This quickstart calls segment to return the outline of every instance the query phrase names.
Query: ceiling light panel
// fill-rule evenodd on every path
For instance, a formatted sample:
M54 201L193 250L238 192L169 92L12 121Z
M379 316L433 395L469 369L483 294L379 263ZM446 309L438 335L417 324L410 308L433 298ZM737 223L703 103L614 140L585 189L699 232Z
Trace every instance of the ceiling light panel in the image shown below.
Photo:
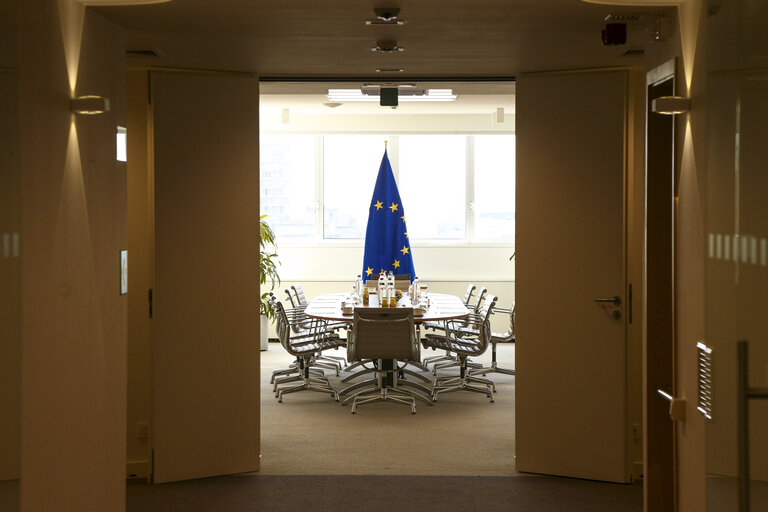
M349 102L378 102L379 98L378 94L372 93L365 94L359 89L329 89L327 97L330 102L336 102L340 103ZM401 90L399 100L401 103L410 102L451 102L456 100L457 95L453 94L451 89L429 89L422 95L406 95Z

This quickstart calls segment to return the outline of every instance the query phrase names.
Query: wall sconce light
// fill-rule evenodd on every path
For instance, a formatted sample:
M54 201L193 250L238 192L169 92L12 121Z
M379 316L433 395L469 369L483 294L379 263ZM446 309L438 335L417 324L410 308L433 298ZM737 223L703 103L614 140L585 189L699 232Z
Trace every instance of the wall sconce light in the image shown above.
M651 110L655 113L669 115L675 115L685 113L690 110L690 99L678 96L663 96L652 100Z
M108 98L95 95L86 95L71 99L71 109L74 113L86 115L101 114L110 111L110 102Z
M496 122L499 123L503 123L504 121L504 117L505 111L504 113L504 108L497 108L496 111Z

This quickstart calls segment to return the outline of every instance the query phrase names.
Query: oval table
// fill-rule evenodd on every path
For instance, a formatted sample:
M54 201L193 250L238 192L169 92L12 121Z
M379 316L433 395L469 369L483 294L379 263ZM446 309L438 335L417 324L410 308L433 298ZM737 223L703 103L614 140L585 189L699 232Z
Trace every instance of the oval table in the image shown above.
M429 307L422 314L414 315L414 320L420 340L420 324L426 322L443 322L465 318L469 315L470 311L459 297L447 294L433 293L427 293ZM312 299L304 311L307 316L327 321L352 323L354 319L354 313L344 313L343 308L344 302L350 297L352 293L336 293L320 295ZM418 383L398 378L398 384L413 387L431 396L431 389ZM351 385L340 391L338 395L343 395L361 387L374 384L374 381L363 381ZM357 304L354 308L379 307L377 293L372 293L368 305ZM374 370L364 367L365 369L345 377L341 382L347 382L363 374ZM412 307L408 297L404 296L398 303L397 308L405 308ZM429 383L430 381L418 373L403 368L402 373L414 376ZM430 370L419 361L407 362L425 372ZM431 405L432 401L419 393L415 393L416 397ZM344 369L347 370L362 365L362 362L357 362ZM391 369L394 362L385 361L384 364ZM343 405L348 403L354 395L343 401Z
M414 322L417 324L430 321L445 321L465 318L470 312L459 297L447 294L433 293L428 293L429 307L422 315L414 315ZM343 302L352 294L348 293L335 293L317 296L308 304L304 312L310 317L332 321L353 321L354 313L345 314L342 310ZM368 307L358 303L355 308L379 307L377 294L373 292L370 296L370 303ZM398 303L397 308L412 307L407 297L403 297Z

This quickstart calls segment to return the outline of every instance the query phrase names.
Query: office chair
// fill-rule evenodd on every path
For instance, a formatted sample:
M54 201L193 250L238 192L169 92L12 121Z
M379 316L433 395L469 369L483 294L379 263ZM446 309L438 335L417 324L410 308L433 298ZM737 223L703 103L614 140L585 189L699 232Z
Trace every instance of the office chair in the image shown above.
M419 360L420 348L416 335L412 309L367 308L355 310L353 323L347 345L348 360L368 359L376 362L376 386L372 389L364 390L347 398L343 403L352 403L351 413L355 414L359 405L380 401L390 401L411 406L411 413L416 414L416 397L430 404L428 398L415 391L403 389L404 381L398 378L398 361L406 363L410 360Z
M511 309L494 308L493 314L500 313L508 314L510 318L510 325L508 330L503 333L492 332L490 342L491 342L492 358L490 366L477 369L472 369L467 372L471 375L480 374L485 375L488 373L498 373L510 375L515 375L515 370L511 369L501 368L497 366L497 358L496 347L498 343L515 343L515 331L516 307L513 302Z
M289 380L276 381L276 386L278 402L282 403L285 394L301 391L312 391L329 393L336 401L340 400L338 394L326 378L313 375L310 369L310 364L317 353L328 348L343 346L343 341L334 335L329 335L326 330L323 321L317 320L311 328L304 332L297 334L292 329L285 310L281 302L275 300L273 304L276 316L276 330L282 346L290 354L296 357L301 375L297 378L288 378L292 380L301 380L300 384L289 387L280 387L284 384L288 384Z
M454 377L436 377L432 398L436 401L439 394L457 391L468 391L485 394L493 403L493 382L488 379L473 376L468 374L468 358L483 355L490 342L490 315L496 303L496 297L491 297L484 305L479 313L482 320L474 319L471 326L477 331L460 330L465 326L459 321L449 321L445 335L429 334L422 343L425 347L444 349L456 354L459 361L459 375ZM483 384L485 388L473 384Z

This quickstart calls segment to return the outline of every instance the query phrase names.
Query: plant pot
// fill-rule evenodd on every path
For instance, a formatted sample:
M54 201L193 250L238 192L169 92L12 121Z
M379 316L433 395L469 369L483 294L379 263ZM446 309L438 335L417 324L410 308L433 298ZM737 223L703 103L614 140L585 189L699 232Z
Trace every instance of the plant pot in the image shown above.
M264 351L268 350L268 335L269 321L266 315L260 315L260 350Z

